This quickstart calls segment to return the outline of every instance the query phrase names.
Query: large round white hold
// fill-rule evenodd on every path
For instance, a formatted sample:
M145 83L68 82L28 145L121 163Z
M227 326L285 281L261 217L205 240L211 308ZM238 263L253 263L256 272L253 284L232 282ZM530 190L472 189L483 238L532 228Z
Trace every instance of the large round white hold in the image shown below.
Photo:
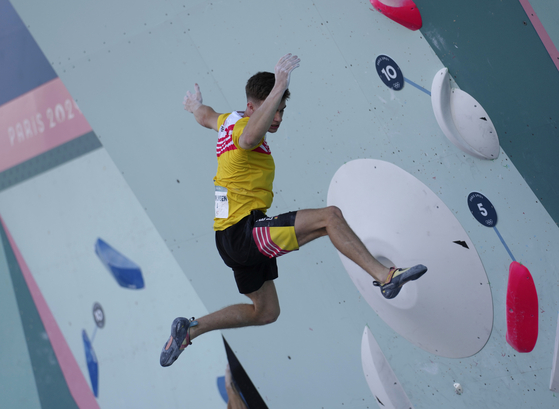
M335 174L330 184L328 194L328 204L338 206L349 224L374 256L386 266L407 267L422 263L428 267L427 273L418 280L407 283L396 298L389 300L384 298L378 288L373 286L371 277L357 265L340 254L343 264L354 283L364 298L380 317L398 333L415 345L433 354L445 357L458 358L468 357L480 351L489 339L493 323L493 303L487 276L478 254L464 229L442 200L420 181L397 166L388 162L370 159L358 159L343 165Z

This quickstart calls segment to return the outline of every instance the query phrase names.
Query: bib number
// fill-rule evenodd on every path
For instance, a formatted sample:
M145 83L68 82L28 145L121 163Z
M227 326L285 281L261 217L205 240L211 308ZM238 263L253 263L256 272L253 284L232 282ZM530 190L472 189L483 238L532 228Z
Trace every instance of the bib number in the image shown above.
M227 189L220 186L215 186L215 218L228 218L229 210L227 195Z

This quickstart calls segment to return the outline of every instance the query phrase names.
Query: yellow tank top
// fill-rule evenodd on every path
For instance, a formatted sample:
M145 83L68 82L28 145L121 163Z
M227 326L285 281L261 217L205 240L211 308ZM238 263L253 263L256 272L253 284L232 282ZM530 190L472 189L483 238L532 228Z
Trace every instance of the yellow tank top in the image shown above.
M239 139L249 119L243 117L243 112L232 112L234 113L220 115L218 119L218 139L216 148L218 167L214 182L216 190L216 212L214 220L214 230L218 231L223 230L233 225L249 214L253 210L260 210L264 212L271 206L273 198L273 182L275 174L275 164L268 145L264 138L259 145L251 150L244 150L239 145Z

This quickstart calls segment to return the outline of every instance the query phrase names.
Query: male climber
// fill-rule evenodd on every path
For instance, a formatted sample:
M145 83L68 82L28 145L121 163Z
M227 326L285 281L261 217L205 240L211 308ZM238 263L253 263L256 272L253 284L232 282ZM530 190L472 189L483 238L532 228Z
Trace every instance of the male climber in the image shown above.
M171 335L161 351L160 362L163 367L171 365L192 340L208 331L273 323L281 313L274 282L278 275L276 258L327 234L336 249L357 264L374 279L373 284L380 287L383 296L390 299L396 296L405 283L420 278L428 269L421 264L410 268L387 268L375 259L348 225L339 208L334 206L318 209L306 209L268 217L265 213L272 203L275 166L266 137L267 133L276 133L282 121L287 99L291 96L288 88L292 71L298 67L301 59L288 53L276 64L274 73L260 72L251 77L246 84L247 105L245 111L220 114L204 103L197 83L194 94L187 92L184 102L184 109L192 113L199 124L218 132L217 151L217 173L214 179L216 197L214 226L217 249L226 265L232 268L239 292L246 295L253 303L232 305L197 319L176 318L171 325Z

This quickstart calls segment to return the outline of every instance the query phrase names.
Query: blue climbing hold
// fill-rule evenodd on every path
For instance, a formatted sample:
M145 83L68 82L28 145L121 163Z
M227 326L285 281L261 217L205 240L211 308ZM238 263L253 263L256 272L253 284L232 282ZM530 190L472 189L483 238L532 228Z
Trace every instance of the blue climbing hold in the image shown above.
M98 238L95 247L95 252L104 265L114 277L120 286L132 289L140 289L145 287L144 281L140 267L132 261L120 253L100 238Z
M217 377L217 386L220 394L222 398L225 402L226 404L228 401L228 395L226 390L225 381L225 377L223 376L219 376L221 377Z
M98 379L99 375L98 366L98 362L94 351L91 343L87 334L85 330L82 330L82 336L84 344L85 353L87 366L90 378L92 389L95 397L98 397Z

